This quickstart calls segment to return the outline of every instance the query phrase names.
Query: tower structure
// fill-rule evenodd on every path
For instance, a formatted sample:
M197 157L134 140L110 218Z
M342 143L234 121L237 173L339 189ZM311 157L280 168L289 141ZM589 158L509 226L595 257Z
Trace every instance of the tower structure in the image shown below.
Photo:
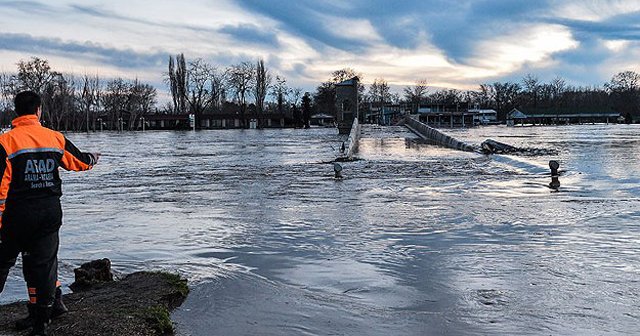
M336 84L336 105L338 128L340 134L349 134L354 118L358 118L358 89L359 77L354 77Z

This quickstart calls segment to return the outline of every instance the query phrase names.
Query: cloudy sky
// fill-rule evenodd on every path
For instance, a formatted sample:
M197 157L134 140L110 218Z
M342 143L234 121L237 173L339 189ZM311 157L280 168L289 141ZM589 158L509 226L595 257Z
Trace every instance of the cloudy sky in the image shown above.
M264 59L272 72L285 76L291 85L311 90L334 70L350 67L364 74L366 84L380 77L397 86L408 85L425 78L431 86L473 89L479 84L502 80L518 80L530 72L546 82L559 75L573 85L601 85L618 72L627 70L640 71L640 0L345 0L126 0L96 1L92 0L0 1L0 71L15 71L15 62L34 56L46 58L58 71L138 78L164 89L161 73L166 72L169 54L184 53L187 59L202 58L221 68L246 60Z

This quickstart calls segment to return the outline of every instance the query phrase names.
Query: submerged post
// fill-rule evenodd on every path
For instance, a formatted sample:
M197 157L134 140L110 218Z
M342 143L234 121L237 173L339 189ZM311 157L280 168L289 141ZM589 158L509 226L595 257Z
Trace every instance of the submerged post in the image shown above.
M341 175L342 167L339 163L335 162L333 165L334 171L334 176L336 179L340 179L344 177Z
M560 187L559 174L558 175L559 164L558 162L554 160L550 160L549 162L549 166L551 171L551 182L549 183L549 187L555 190L556 190Z

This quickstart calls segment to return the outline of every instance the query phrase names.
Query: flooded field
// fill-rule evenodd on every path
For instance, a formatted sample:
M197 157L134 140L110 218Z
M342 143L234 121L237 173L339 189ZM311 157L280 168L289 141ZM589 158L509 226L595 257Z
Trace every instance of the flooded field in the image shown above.
M344 179L334 179L331 164L343 139L334 129L68 134L81 149L102 151L102 161L92 172L63 174L65 222L61 231L60 276L67 285L73 280L73 268L87 260L108 257L120 273L151 269L175 270L191 280L192 294L173 317L180 335L628 335L640 330L640 154L640 127L631 125L584 125L557 127L487 127L444 131L473 145L490 138L520 147L537 147L559 150L556 156L481 155L445 149L422 142L405 128L364 126L357 161L343 164ZM4 302L27 298L19 267L15 269L0 300ZM560 190L550 190L548 161L560 161Z

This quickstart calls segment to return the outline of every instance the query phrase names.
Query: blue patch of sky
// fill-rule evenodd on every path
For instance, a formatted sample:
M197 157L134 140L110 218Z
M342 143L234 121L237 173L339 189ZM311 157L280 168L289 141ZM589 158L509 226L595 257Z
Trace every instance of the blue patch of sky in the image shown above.
M52 7L43 3L32 1L0 1L0 8L6 8L10 9L17 10L29 13L45 13L50 14L56 10Z
M305 5L310 2L298 1L289 1L277 0L271 1L249 0L238 0L238 4L244 8L255 13L265 16L277 21L286 31L292 34L303 38L314 47L322 51L327 47L356 52L364 51L368 46L368 42L348 37L348 33L343 36L335 33L335 31L347 31L350 27L339 27L334 26L329 29L330 25L335 24L324 20L325 15L335 15L338 10L328 2L313 2L313 5Z
M640 16L636 12L634 15L621 17L625 20L619 20L615 18L600 22L580 20L556 19L550 19L549 22L559 24L567 27L578 34L582 34L582 36L587 36L597 37L608 40L640 40L640 25L637 23L640 22ZM629 17L633 17L635 21L632 23L625 23L624 21L629 19Z
M261 44L273 47L277 47L279 45L277 36L274 32L265 30L265 29L255 25L247 24L243 24L239 25L229 25L221 27L218 31L222 33L226 34L239 41L257 44Z

